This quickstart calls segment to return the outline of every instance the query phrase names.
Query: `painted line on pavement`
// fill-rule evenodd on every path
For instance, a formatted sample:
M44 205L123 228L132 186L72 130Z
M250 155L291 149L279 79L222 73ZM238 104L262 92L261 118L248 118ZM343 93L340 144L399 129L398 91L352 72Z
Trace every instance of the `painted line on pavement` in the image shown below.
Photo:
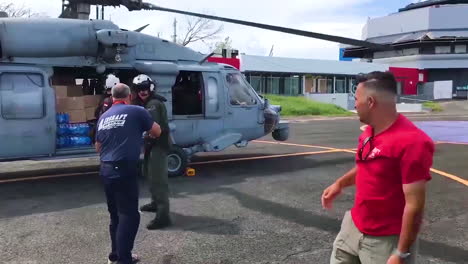
M10 183L17 182L32 181L48 179L57 178L62 178L76 176L81 176L86 175L97 174L100 172L96 171L92 171L92 172L71 173L63 174L51 175L43 176L31 177L17 178L4 180L0 180L0 184Z
M236 158L230 159L216 160L200 162L192 162L187 165L199 165L220 163L240 161L253 160L268 159L284 157L305 156L316 155L320 154L333 153L341 152L343 150L337 149L331 149L327 150L310 152L304 152L284 154L271 155L250 157L242 158ZM44 176L30 177L17 178L4 180L0 180L0 184L19 182L31 181L35 181L47 179L57 178L61 178L77 176L90 175L100 173L97 171L91 171L93 172L70 173L64 174L48 175Z
M343 152L356 154L356 149L341 149L322 146L309 145L305 144L284 143L283 142L263 141L255 141L255 142L271 144L287 145L292 146L298 146L312 148L333 149L338 151L336 152ZM465 185L468 186L468 181L457 176L449 173L445 172L432 168L430 170L435 173L448 178Z
M452 174L447 173L433 168L431 168L431 171L435 173L451 179L465 185L466 186L468 186L468 180L463 179Z
M259 156L243 158L238 158L228 159L218 160L199 162L195 162L189 164L191 165L195 165L210 164L228 162L243 161L250 160L269 159L283 157L305 156L310 155L314 155L328 153L332 153L341 152L341 150L336 149L333 149L329 150L310 152L303 152L299 153L281 154L275 155Z
M323 146L312 145L302 144L288 143L282 142L266 141L258 140L254 140L253 142L269 144L278 145L294 146L310 148L325 149L330 150L334 150L340 152L355 153L354 149L338 148L329 147Z
M331 150L337 150L337 148L320 146L310 145L299 144L291 143L280 142L270 141L258 140L254 140L251 142L263 143L267 144L280 145L294 146L312 148L322 149Z
M457 142L441 141L437 141L436 144L444 144L459 145L468 145L468 143L461 142Z

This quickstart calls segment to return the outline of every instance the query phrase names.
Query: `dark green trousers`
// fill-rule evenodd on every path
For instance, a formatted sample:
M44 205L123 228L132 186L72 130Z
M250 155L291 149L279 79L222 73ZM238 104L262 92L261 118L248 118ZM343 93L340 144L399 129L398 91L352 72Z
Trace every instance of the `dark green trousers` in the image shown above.
M167 150L157 146L154 146L151 150L146 152L145 155L143 167L143 174L149 182L150 188L151 198L152 202L157 205L157 217L160 218L169 216L170 209L169 200L169 188L168 179L167 158L168 154Z

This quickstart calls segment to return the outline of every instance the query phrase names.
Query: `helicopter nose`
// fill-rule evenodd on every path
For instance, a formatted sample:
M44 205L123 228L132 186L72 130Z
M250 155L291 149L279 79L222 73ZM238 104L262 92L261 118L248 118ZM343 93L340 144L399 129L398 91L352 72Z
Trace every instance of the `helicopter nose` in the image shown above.
M269 134L270 133L275 129L279 122L279 115L277 109L276 109L273 107L269 107L264 110L264 130L265 134Z
M282 107L279 105L271 105L271 107L275 112L280 113L282 111Z

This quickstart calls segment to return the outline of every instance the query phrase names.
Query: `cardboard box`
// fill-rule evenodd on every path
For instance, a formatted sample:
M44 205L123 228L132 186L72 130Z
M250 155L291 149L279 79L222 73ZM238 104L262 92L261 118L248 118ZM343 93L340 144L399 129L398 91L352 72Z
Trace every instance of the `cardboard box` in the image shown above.
M95 115L95 109L97 108L93 107L88 107L85 109L86 117L87 121L92 120L94 120L96 118Z
M81 86L73 85L57 85L52 87L55 89L56 98L72 97L76 97L83 96L83 90Z
M56 98L63 98L67 97L68 87L69 86L63 86L59 85L57 86L53 86L53 87L55 91Z
M101 99L101 95L85 95L84 97L83 95L85 106L86 108L91 107L92 107L96 108L98 105Z
M76 85L76 82L74 77L73 74L65 75L67 74L59 74L52 76L51 80L53 85Z
M67 96L70 97L79 97L84 95L82 86L73 85L69 85L68 87L67 85Z
M56 98L56 112L66 112L68 110L67 105L68 101L67 98Z
M79 123L86 122L86 112L83 110L70 110L66 112L69 114L70 118L70 123Z
M85 107L84 97L68 97L63 99L67 100L66 101L66 109L69 110L80 110L84 111Z

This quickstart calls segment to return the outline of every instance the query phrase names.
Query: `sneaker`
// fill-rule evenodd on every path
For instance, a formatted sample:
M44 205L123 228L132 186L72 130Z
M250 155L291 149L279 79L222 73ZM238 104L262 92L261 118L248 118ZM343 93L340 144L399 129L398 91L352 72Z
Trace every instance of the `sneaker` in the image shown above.
M141 212L142 211L151 212L157 212L157 205L155 203L151 202L151 203L146 204L140 207Z
M134 264L139 262L140 260L138 256L139 255L133 254L132 255L132 263ZM121 263L117 261L119 260L112 261L114 260L108 259L108 264L117 264Z

